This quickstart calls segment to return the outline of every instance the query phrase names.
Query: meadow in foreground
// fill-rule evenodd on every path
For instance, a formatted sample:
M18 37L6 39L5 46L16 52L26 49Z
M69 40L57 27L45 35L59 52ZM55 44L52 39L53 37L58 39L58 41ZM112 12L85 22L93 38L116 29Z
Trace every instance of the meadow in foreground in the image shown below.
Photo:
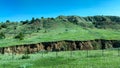
M9 54L4 55L0 55L0 62L3 62L1 63L0 64L0 68L120 68L120 63L119 59L120 61L119 50L117 49L108 49L106 50L88 50L84 51L86 50L76 51L69 51L53 52L41 52L34 54L29 54L30 58L28 59L21 59L22 55L7 55Z

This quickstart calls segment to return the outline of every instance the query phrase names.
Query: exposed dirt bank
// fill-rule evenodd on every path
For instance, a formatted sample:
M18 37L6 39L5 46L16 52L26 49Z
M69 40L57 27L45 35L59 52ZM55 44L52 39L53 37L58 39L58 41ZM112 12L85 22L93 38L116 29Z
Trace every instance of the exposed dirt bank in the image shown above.
M1 47L0 49L0 53L2 54L11 53L18 54L29 53L27 54L43 51L43 50L50 51L58 51L73 50L87 50L100 49L115 48L120 47L120 40L104 40L98 39L100 40L96 40L82 41L73 41L67 40L61 41L51 42L47 42L32 44L19 45L7 47Z

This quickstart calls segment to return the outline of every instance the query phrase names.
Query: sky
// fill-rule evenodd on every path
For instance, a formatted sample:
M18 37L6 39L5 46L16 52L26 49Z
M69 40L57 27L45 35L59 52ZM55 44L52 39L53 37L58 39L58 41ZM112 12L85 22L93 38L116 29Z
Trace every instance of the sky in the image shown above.
M0 22L5 22L6 20L15 21L28 20L26 19L30 20L33 17L37 18L46 17L56 17L60 15L64 15L66 16L70 15L87 16L101 15L105 15L120 16L120 0L0 0Z

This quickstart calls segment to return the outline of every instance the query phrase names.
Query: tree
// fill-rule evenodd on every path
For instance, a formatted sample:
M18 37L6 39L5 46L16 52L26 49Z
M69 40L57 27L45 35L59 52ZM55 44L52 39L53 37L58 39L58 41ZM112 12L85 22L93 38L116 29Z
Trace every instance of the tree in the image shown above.
M32 23L36 22L35 21L35 18L33 16L31 22Z
M10 23L10 21L8 20L6 20L6 23Z
M25 20L27 21L21 21L22 24L25 24L29 23L29 20Z
M24 39L24 35L21 31L19 34L15 36L15 39L23 40Z
M44 17L41 17L41 19L44 19Z

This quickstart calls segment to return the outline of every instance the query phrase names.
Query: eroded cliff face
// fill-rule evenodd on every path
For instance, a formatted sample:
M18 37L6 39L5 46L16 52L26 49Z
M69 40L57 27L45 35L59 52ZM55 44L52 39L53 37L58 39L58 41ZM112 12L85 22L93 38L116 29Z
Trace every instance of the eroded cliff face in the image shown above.
M39 52L44 50L49 51L60 51L75 50L89 50L98 49L102 49L113 48L113 47L115 48L120 47L120 41L116 40L96 40L82 41L71 41L65 40L63 41L49 42L44 42L40 43L32 44L19 45L7 47L1 47L0 49L0 53L3 54L7 54L5 53L10 54L10 53L15 54L20 54L29 53L27 54Z

